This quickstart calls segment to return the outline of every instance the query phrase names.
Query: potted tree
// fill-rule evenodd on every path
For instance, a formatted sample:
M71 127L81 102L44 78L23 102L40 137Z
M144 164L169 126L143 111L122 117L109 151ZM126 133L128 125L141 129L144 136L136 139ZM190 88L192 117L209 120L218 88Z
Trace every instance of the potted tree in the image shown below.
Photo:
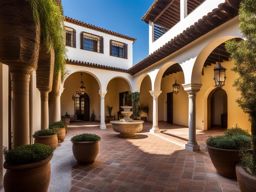
M107 117L106 115L106 122L110 122L110 121L114 120L114 116L112 116L112 113L113 107L108 105L107 107L108 115Z
M41 192L47 192L50 180L50 174L51 170L50 163L52 156L53 149L47 145L41 144L34 144L32 145L24 145L8 151L5 154L5 159L4 168L7 170L4 177L4 188L6 192L26 191L28 192L32 191Z
M248 133L239 128L233 128L235 129L230 129L225 132L223 136L210 137L207 141L207 146L210 157L216 169L219 174L225 177L232 178L236 178L236 173L235 168L237 163L241 161L240 155L240 151L243 150L247 150L251 148L251 138Z
M58 144L58 139L56 131L52 129L43 129L45 130L40 130L35 132L33 136L35 140L35 143L39 143L47 145L53 148L53 149L57 148Z
M98 135L86 133L84 134L82 134L74 136L71 140L73 144L73 154L76 159L78 163L85 164L93 163L99 151L99 142L101 138Z
M226 44L226 49L231 55L235 62L234 71L239 74L239 76L234 85L237 87L241 94L240 98L238 100L239 105L245 112L249 114L250 119L251 123L251 129L253 149L252 153L244 153L242 160L242 164L237 166L236 170L238 181L241 191L256 191L256 78L255 74L256 64L255 57L256 59L256 24L255 20L256 14L256 0L242 0L240 4L239 15L239 19L240 23L239 27L244 37L245 37L243 41L231 41Z
M58 140L60 143L64 141L66 134L66 129L65 125L63 121L57 121L59 122L55 122L49 125L49 129L54 129L57 133Z

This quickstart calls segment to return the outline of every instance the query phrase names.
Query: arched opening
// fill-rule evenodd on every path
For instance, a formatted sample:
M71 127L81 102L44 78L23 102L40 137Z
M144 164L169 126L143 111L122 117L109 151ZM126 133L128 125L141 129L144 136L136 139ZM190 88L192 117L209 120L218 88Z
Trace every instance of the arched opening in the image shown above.
M64 85L64 90L61 97L61 111L63 117L67 114L70 115L71 121L100 121L100 100L99 91L100 87L96 78L89 74L85 72L77 72L72 74L65 80Z
M140 90L140 118L145 121L152 121L152 96L150 95L150 91L152 88L151 81L149 75L148 75L146 76L145 76L141 83Z
M208 129L225 129L227 128L227 124L228 112L227 104L228 98L227 100L227 95L226 91L220 88L216 88L209 94L208 99Z
M162 93L159 97L159 121L166 122L169 124L172 124L182 126L187 126L188 112L188 99L187 94L184 90L182 86L184 82L184 75L181 67L178 63L173 65L169 66L164 72L161 78L161 87ZM178 86L174 89L174 85Z
M132 106L131 97L131 88L129 82L125 79L121 77L116 77L112 79L111 79L108 84L107 87L107 93L105 97L106 120L107 123L112 120L119 119L121 118L121 106L127 105Z

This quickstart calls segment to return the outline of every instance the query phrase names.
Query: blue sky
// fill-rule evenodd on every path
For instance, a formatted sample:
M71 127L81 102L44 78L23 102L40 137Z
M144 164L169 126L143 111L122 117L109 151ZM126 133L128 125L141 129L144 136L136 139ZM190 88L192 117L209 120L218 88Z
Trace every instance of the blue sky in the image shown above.
M134 45L133 54L134 52L134 64L141 60L148 55L148 26L141 19L144 14L153 2L155 0L62 0L63 5L64 9L64 15L98 26L109 29L113 31L128 35L137 39Z

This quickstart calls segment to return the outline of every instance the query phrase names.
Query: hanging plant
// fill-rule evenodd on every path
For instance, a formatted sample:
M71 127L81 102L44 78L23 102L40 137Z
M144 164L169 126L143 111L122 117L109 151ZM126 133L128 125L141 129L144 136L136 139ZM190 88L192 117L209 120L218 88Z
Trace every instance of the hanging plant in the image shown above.
M50 51L51 48L53 48L55 53L55 71L56 73L60 71L61 71L62 75L64 73L65 59L65 52L64 29L64 23L63 25L64 18L62 12L62 8L60 4L59 4L54 0L28 0L31 6L33 12L33 16L36 23L40 24L40 42Z

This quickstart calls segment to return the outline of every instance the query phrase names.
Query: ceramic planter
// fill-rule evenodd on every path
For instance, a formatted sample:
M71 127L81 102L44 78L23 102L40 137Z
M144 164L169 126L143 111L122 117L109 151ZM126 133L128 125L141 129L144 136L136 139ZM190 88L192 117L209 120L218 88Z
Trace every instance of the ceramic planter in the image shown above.
M207 145L208 151L213 164L219 174L225 177L230 178L236 178L236 174L235 170L236 164L240 161L239 150L234 150L217 148Z
M253 176L246 172L241 166L237 165L236 167L236 171L237 179L241 192L255 192L256 190L256 176Z
M89 164L94 162L97 155L98 155L99 149L99 141L89 141L79 142L73 141L73 154L78 163L83 164Z
M43 136L34 136L35 140L35 143L39 143L47 145L53 148L53 149L57 148L58 144L58 139L57 134L53 134L55 135Z
M58 128L57 134L58 138L58 139L60 143L64 141L66 134L66 128Z
M28 164L18 165L9 165L5 162L4 167L7 170L4 177L4 186L5 192L47 192L50 180L51 170L50 161L52 157L52 156L48 157L48 158L38 162Z

